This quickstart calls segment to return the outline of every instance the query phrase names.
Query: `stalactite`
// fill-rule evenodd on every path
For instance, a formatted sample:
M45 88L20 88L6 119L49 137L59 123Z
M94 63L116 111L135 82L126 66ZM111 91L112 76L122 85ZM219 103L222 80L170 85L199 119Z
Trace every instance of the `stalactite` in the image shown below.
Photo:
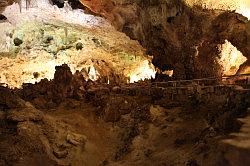
M25 0L25 7L27 11L30 5L31 1L31 0ZM20 11L21 14L22 11L22 2L24 1L20 0L15 1L18 3Z
M28 0L26 0L26 11L28 8L28 2L29 4Z
M22 4L21 0L18 0L17 2L19 6L20 14L22 11Z

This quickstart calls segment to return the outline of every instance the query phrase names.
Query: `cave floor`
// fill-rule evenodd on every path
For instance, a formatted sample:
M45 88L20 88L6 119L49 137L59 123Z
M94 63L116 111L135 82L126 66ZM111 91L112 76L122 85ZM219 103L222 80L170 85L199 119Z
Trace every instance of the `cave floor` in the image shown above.
M1 140L0 150L1 162L8 165L53 165L57 164L62 165L211 165L218 164L223 161L223 156L221 152L224 148L220 143L222 139L226 138L226 133L214 130L213 127L209 127L207 120L208 108L201 106L194 110L186 109L182 107L164 108L157 105L150 105L149 111L139 109L127 114L121 116L121 118L115 122L105 122L104 120L106 115L99 115L98 108L87 102L82 102L70 100L51 110L40 110L38 115L43 117L36 121L32 111L24 115L35 119L28 121L13 118L16 116L20 117L19 112L12 111L6 115L9 120L5 124L1 124L1 132L4 136L0 138ZM12 121L19 121L15 131L13 128L17 123ZM149 99L142 99L144 103ZM126 97L126 101L130 97ZM115 116L111 114L107 116Z
M220 165L235 163L245 164L248 159L249 149L240 151L241 147L235 144L239 138L234 138L232 133L237 132L241 135L248 134L248 123L242 124L237 118L246 116L246 111L249 106L250 93L248 77L244 76L236 81L232 77L232 82L223 84L214 80L193 80L162 82L143 82L135 84L117 85L88 81L76 74L73 75L67 65L57 66L53 81L49 81L45 79L35 84L24 84L22 89L10 89L6 87L0 87L0 165L71 165L75 166L84 165L90 166L109 165L135 166L140 165ZM238 158L231 157L236 153ZM241 141L249 137L241 137Z

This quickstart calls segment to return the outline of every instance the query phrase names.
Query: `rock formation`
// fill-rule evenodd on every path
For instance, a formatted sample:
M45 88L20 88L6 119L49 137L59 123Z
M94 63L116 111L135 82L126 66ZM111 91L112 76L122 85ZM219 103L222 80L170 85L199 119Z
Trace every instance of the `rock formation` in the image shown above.
M146 2L142 1L133 2L131 1L102 1L88 1L82 0L81 2L93 11L102 15L108 19L117 29L127 34L131 38L139 41L147 50L149 54L154 56L153 63L163 71L168 70L174 70L174 77L180 79L186 79L216 76L221 75L220 66L214 61L218 55L217 46L222 44L227 40L230 42L249 59L250 46L249 41L249 34L246 33L246 26L248 19L240 14L234 12L223 10L232 10L244 7L249 11L247 2L239 1L232 2L235 6L231 3L226 1L220 2L222 5L215 3L211 4L206 1L199 2L193 1L161 1L159 0ZM241 67L249 65L249 60ZM238 73L243 72L242 68ZM189 5L193 5L192 9ZM203 7L208 4L206 8Z
M19 1L19 5L5 0L0 2L0 13L4 8L4 13L0 17L0 122L0 165L12 165L29 166L46 165L100 166L176 165L196 166L201 165L249 165L250 143L249 114L250 101L249 56L250 23L247 18L248 8L241 8L244 1L231 0L232 4L228 4L228 0L217 1L209 0L198 1L194 0L136 0L81 0L82 6L78 0L63 1L59 0L41 0Z

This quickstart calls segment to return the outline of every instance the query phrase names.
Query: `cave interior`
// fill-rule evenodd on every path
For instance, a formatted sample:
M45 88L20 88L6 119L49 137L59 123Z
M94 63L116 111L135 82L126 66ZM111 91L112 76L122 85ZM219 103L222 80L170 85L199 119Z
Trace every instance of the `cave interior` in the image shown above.
M244 0L111 0L0 0L0 157L0 165L27 166L51 166L55 165L90 166L183 166L213 166L217 165L244 166L250 165L250 0Z

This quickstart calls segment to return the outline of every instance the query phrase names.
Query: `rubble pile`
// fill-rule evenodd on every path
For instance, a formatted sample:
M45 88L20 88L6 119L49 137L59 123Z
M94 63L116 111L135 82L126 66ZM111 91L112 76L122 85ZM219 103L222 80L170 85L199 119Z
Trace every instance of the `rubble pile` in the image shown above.
M0 125L0 132L5 136L0 138L1 139L0 152L1 156L0 163L5 165L19 160L20 163L25 165L26 162L31 161L33 157L36 158L35 154L39 154L38 160L42 161L46 164L56 164L63 165L68 163L66 162L73 160L75 151L82 150L84 149L87 139L85 135L76 132L67 124L57 120L37 109L30 103L21 99L21 98L6 88L0 87L1 96ZM12 144L11 149L7 144ZM66 158L67 160L60 161L59 159L65 159ZM27 160L22 162L22 159Z
M38 108L42 108L53 107L59 104L68 98L81 99L83 99L86 93L85 92L85 86L87 86L87 82L84 78L82 74L78 71L73 75L69 68L65 63L64 65L56 67L56 71L54 75L54 78L51 82L46 79L41 80L41 82L34 84L24 84L22 89L17 92L21 97L27 101L30 101L35 104Z

